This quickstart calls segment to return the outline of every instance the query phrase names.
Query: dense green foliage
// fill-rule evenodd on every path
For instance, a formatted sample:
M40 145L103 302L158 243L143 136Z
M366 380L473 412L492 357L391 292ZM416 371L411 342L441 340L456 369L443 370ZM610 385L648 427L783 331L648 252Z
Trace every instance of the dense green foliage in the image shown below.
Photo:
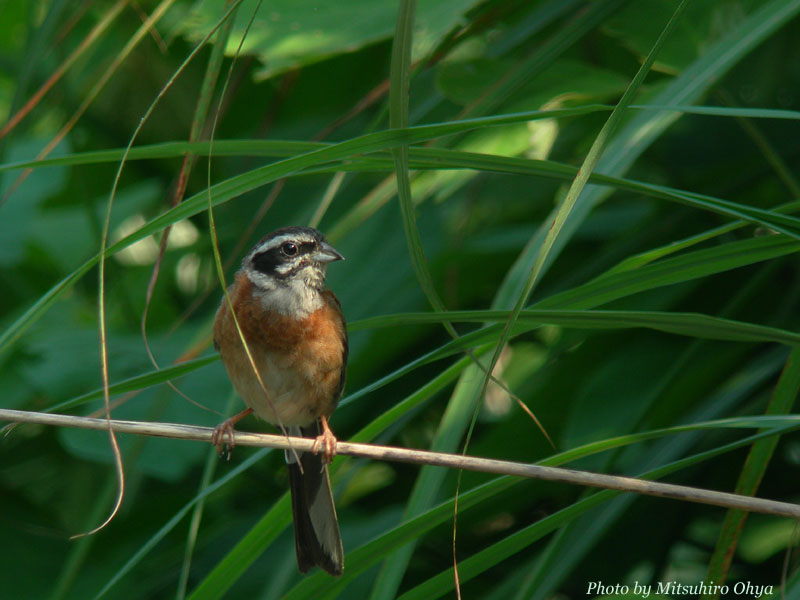
M671 0L443 0L420 2L411 28L410 1L340 0L80 2L0 1L0 376L3 408L103 415L98 305L100 252L108 246L102 276L113 418L213 425L242 407L211 347L210 328L221 295L209 222L210 202L227 282L245 251L267 231L290 224L317 225L348 260L332 265L328 278L352 327L347 392L331 423L341 439L459 452L473 455L659 478L678 483L799 503L800 441L792 418L774 419L763 429L748 416L790 414L800 378L797 328L800 164L800 0L688 1L628 104L614 113L610 139L598 135L681 3ZM460 493L455 549L465 598L585 598L590 584L704 583L737 582L777 588L794 523L758 514L742 520L721 508L488 475L337 458L332 471L346 554L343 577L296 573L283 453L239 447L226 463L208 446L193 442L120 436L127 482L122 510L100 534L69 540L101 523L113 506L117 483L107 433L20 425L2 439L0 475L0 598L278 598L453 598L453 495ZM491 361L511 310L524 304L494 372L538 417L557 449L501 386L488 385L473 360ZM585 188L570 185L591 149L602 151ZM165 231L170 233L150 302L146 295ZM788 572L787 597L800 598L796 565ZM266 425L247 419L239 428L264 431Z

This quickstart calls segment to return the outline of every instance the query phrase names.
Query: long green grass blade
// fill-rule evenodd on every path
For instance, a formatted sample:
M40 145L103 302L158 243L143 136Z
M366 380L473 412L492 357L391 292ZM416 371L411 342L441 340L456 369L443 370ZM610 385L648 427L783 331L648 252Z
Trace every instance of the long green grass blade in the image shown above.
M94 597L97 600L103 597L125 576L171 531L187 516L196 504L227 484L236 477L263 459L271 449L263 449L256 452L228 473L213 482L186 504L166 523L140 547L138 551L126 561L115 574L113 578L106 583Z
M660 312L654 311L570 310L531 310L522 310L517 322L533 325L549 324L578 329L607 329L648 328L664 332L706 339L748 342L775 342L793 345L800 343L800 334L794 332L695 313ZM471 323L506 322L511 311L449 311L445 313L406 313L381 316L354 322L351 327L352 331L382 327L391 327L448 322L467 322Z
M186 375L219 360L217 354L186 361L181 363L132 377L109 386L109 392L111 396L140 391ZM48 408L45 412L58 412L71 409L103 398L103 389L99 388Z
M221 598L230 587L258 557L264 550L291 523L291 511L288 491L211 571L189 596L193 600L207 600ZM353 441L369 442L402 416L429 399L448 385L462 372L468 361L463 359L445 370L427 384L398 404L354 436ZM341 459L331 466L333 481L345 463ZM348 552L348 571L352 558Z
M108 256L183 219L193 216L207 209L209 194L213 199L214 206L227 202L247 192L306 168L353 155L383 150L402 145L415 143L488 125L499 125L533 119L582 114L596 110L596 108L583 108L579 110L567 109L543 111L439 125L415 127L396 131L390 130L369 134L262 167L241 175L230 178L190 197L180 204L166 211L134 232L106 248L103 256ZM66 291L99 261L100 255L95 255L55 285L8 327L0 336L0 352L6 351L14 340L49 308L58 297Z
M675 202L703 210L761 225L796 237L800 236L800 219L768 210L750 207L710 196L593 172L589 177L589 183L605 184L614 188L640 193L647 196ZM430 148L409 148L409 169L471 169L481 171L535 176L572 181L577 173L577 167L552 161L480 154L455 150ZM214 155L284 157L329 148L330 144L286 141L222 140L214 143ZM350 171L393 171L394 167L389 159L374 155L369 157L350 157L326 166L309 166L298 173ZM180 156L186 153L207 154L210 146L205 142L174 142L132 149L127 159ZM32 165L87 164L95 162L112 162L120 158L123 151L112 151L88 153L5 166L10 169ZM790 210L797 210L793 204Z
M508 320L491 361L489 371L494 369L502 349L508 340L511 333L511 329L525 305L530 294L544 272L544 268L549 259L555 243L589 179L590 174L596 167L614 132L620 125L624 114L644 80L665 41L677 24L681 15L687 6L688 0L682 0L656 41L653 47L595 140L560 206L556 211L553 219L549 224L541 246L523 288L518 296L512 312ZM488 375L484 380L481 392L481 398L485 393L489 380Z
M350 582L385 556L391 554L394 548L418 538L429 530L451 518L454 500L450 499L405 522L373 541L349 553L348 570L333 583L324 573L319 572L306 577L289 592L286 598L334 597L342 592ZM545 530L527 528L508 538L460 564L459 573L466 563L471 574L467 579L483 572L504 558L526 547L553 529L570 521L598 503L606 501L618 493L602 491L589 498L601 497L591 502L581 501L533 525L546 526ZM744 446L756 439L766 439L800 428L800 424L795 418L791 424L773 421L777 427L699 454L676 461L641 475L644 479L657 479L671 473ZM668 432L704 430L708 427L715 427L714 422L633 435L615 440L607 440L562 453L536 463L551 466L557 466L612 448L611 444L627 444L660 437ZM461 494L459 498L459 508L465 511L507 491L522 480L503 476ZM411 597L434 597L441 592L432 592L434 586L452 590L453 576L451 568L424 584ZM475 557L496 556L497 560L493 559L482 564ZM524 533L533 531L540 533L531 539ZM520 534L525 541L519 546ZM757 426L756 422L741 425ZM434 596L424 596L431 592Z
M731 564L747 515L744 511L730 509L727 513L708 567L708 580L722 584L727 580ZM739 477L735 492L742 495L755 495L780 439L776 436L757 441L751 447ZM791 412L800 391L800 349L796 349L790 354L765 414L769 416L785 415ZM719 598L718 592L703 596L709 599Z
M733 242L707 249L699 250L647 265L634 271L614 272L602 275L583 285L549 297L534 304L535 308L569 307L573 309L594 307L647 290L704 277L725 271L791 254L800 251L798 242L779 236L768 236Z
M485 572L502 561L526 548L546 535L571 522L588 511L621 494L611 490L604 490L593 494L553 514L546 517L511 535L463 561L459 565L459 576L461 581L465 582ZM789 428L782 428L766 433L762 433L672 462L638 475L641 479L651 479L655 480L739 448L749 443L771 439L780 434L789 432ZM404 600L411 600L437 598L452 590L454 581L452 567L400 596Z

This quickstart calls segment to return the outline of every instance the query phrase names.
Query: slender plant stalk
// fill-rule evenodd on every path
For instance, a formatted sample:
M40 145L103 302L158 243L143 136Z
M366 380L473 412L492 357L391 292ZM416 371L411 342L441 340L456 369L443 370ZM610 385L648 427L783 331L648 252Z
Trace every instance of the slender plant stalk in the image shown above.
M800 505L721 492L612 475L462 455L338 441L336 454L370 459L436 466L573 484L642 494L739 509L795 519L800 519ZM111 424L115 432L211 443L215 428L166 423L114 420ZM0 409L0 420L21 423L33 423L55 426L64 426L94 430L107 430L108 424L105 419L4 409ZM315 440L305 438L234 431L234 445L313 452Z

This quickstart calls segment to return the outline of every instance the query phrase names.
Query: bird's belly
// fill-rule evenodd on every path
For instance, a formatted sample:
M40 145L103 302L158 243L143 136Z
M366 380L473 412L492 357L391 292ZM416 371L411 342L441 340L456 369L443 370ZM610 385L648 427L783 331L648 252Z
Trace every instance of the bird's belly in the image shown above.
M237 365L226 365L229 371L234 370L239 371L237 376L232 377L237 392L258 417L276 426L306 426L312 423L325 411L318 398L319 393L312 381L286 361L275 360L274 354L254 352L252 357L258 368L261 381L255 376L252 366L248 361L244 363L237 361Z

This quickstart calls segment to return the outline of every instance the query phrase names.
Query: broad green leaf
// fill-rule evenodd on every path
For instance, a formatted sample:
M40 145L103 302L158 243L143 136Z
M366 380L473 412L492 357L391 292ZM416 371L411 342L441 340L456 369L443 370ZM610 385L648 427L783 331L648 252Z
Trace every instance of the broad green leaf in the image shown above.
M397 4L383 0L343 0L333 3L321 4L304 0L274 0L262 6L256 17L252 31L245 41L241 53L257 55L263 66L257 77L267 78L289 69L317 62L338 54L356 51L366 46L389 39L394 29ZM460 25L466 12L476 4L476 0L445 0L421 5L414 45L414 59L418 60L430 52L448 31ZM185 23L182 33L191 39L199 40L220 17L222 4L209 0L203 0L194 5L191 19ZM247 0L242 6L228 46L228 54L234 54L246 22L245 15L249 15L255 7L255 0Z

